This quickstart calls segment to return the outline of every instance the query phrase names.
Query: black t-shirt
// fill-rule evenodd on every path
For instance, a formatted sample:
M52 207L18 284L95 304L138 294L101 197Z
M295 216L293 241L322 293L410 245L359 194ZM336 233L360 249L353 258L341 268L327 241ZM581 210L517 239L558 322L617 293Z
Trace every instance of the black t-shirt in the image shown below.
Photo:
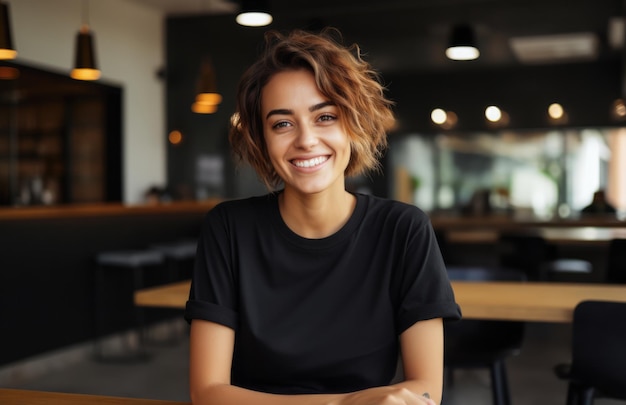
M277 192L263 196L224 202L213 208L207 215L203 225L189 299L185 313L186 320L202 319L223 324L235 330L235 345L231 378L233 384L258 391L287 394L348 392L388 384L394 376L398 355L398 335L417 321L441 317L458 319L460 314L430 222L426 214L413 205L356 193L357 203L351 218L337 233L323 239L309 239L301 237L290 230L279 215Z

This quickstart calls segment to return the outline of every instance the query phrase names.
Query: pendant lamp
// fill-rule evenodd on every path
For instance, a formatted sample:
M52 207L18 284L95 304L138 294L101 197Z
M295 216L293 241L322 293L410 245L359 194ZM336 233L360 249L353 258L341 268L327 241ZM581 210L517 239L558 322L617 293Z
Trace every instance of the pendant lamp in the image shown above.
M270 14L268 2L265 0L241 0L241 8L239 13L236 18L236 22L241 25L246 26L257 27L269 25L273 20L272 14Z
M213 113L217 111L217 106L222 102L222 96L217 91L215 71L214 70L211 61L207 58L202 62L200 73L197 84L197 91L194 103L192 105L192 111L196 113L207 114Z
M464 24L460 24L453 27L450 39L449 45L445 52L447 57L452 60L473 60L479 57L480 53L476 45L474 32L471 26Z
M5 1L0 1L0 59L4 60L11 59L15 59L17 56L17 52L13 46L11 30L9 10L9 6Z
M73 78L79 80L96 80L100 78L101 74L100 70L97 68L94 43L94 38L88 24L88 5L87 0L83 0L83 22L76 38L75 60L74 67L70 75Z

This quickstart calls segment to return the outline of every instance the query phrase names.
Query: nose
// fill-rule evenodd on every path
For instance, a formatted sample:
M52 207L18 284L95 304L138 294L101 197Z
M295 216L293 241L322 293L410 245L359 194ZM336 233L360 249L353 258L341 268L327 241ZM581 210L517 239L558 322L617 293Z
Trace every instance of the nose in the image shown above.
M317 135L313 129L305 125L301 125L299 128L295 143L296 146L303 149L309 149L314 146L318 144L319 141Z

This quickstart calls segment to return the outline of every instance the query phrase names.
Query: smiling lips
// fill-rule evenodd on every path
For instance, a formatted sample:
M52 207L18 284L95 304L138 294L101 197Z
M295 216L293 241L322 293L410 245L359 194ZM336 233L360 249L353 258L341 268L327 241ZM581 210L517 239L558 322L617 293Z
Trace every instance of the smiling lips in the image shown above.
M306 160L293 160L292 162L296 167L303 168L309 168L317 166L327 161L328 160L328 156L321 156L313 158Z

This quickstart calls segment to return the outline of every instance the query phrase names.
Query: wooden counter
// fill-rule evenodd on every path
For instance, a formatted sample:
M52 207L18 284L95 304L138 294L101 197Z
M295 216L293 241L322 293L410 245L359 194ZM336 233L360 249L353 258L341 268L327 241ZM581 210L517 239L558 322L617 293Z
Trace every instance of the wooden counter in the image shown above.
M113 216L145 215L162 214L175 214L183 212L205 212L214 207L221 199L209 199L200 201L190 201L166 203L150 205L128 205L116 203L106 204L82 204L51 206L32 206L5 208L0 208L0 221L9 220L44 219L53 218L100 217Z
M527 233L543 237L549 243L556 245L606 245L611 239L626 238L626 221L618 219L615 215L603 215L564 219L544 219L525 216L521 217L502 215L468 216L436 214L431 216L431 222L436 232L443 237L447 243L462 245L492 245L498 241L501 234L506 233Z
M573 227L575 226L559 227L539 227L526 230L544 238L549 243L557 245L576 245L605 244L614 239L626 239L626 228L610 227ZM501 232L494 229L480 229L472 230L465 229L461 230L450 230L445 233L447 242L451 243L472 244L490 244L497 243Z
M626 228L626 221L618 219L615 215L610 215L584 216L576 218L558 219L546 219L529 216L516 216L495 214L491 215L475 216L465 216L454 214L436 214L429 215L434 228L441 230L453 230L470 229L483 230L487 229L498 230L518 230L538 228L566 228L573 227Z
M0 295L6 303L23 303L28 296L28 305L12 305L10 310L0 310L0 328L9 332L2 334L2 345L11 350L0 350L0 366L61 348L92 340L94 335L95 258L99 252L122 250L143 250L152 246L197 238L205 215L219 201L208 200L200 202L173 202L168 204L127 206L116 204L10 208L0 209L0 244L1 248ZM113 334L130 329L134 323L133 312L131 272L112 271L107 273L103 291L112 298L107 301L108 319L104 333ZM145 275L146 286L164 282L166 270L156 269ZM168 316L167 311L155 310L146 316L146 324L156 322ZM72 316L50 317L52 313L67 314ZM46 330L46 339L41 339L41 330Z
M62 393L49 392L25 390L7 389L0 388L0 404L5 405L190 405L188 402L182 402L129 398L93 395Z

